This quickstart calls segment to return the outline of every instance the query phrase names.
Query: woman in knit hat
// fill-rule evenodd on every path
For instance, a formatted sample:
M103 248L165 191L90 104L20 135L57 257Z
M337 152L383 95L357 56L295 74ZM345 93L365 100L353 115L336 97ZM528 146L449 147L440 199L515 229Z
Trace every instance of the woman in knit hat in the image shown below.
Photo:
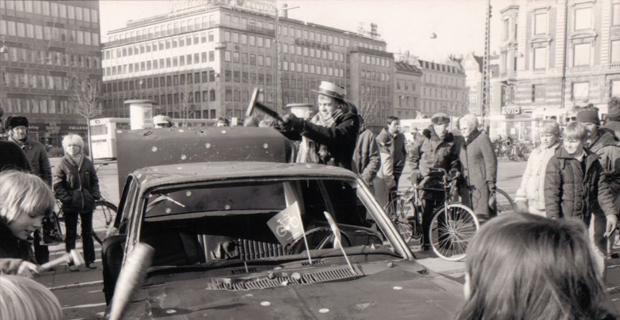
M541 144L531 152L523 178L520 187L517 191L515 200L519 211L545 216L545 197L544 193L545 173L548 162L555 153L559 145L560 129L559 125L556 121L543 122L540 131L540 138Z

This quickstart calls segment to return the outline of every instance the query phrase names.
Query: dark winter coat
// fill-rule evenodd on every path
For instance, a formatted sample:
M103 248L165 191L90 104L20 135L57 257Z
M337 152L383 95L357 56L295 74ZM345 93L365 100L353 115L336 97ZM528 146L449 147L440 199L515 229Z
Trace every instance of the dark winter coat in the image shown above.
M613 132L605 128L601 129L598 129L595 138L588 149L600 157L599 160L603 169L603 174L607 177L607 181L612 191L615 200L615 204L617 212L620 212L620 144Z
M358 137L357 144L353 158L353 171L361 175L365 181L372 182L379 170L381 162L378 147L375 139L375 135L370 129L365 129Z
M431 169L442 168L449 172L452 169L459 169L459 152L455 137L451 132L447 132L442 139L436 134L432 125L423 131L423 138L413 146L411 155L412 165L414 170L418 169L423 177L428 176Z
M25 153L18 146L13 143L5 141L0 141L0 172L7 170L19 170L27 172L31 171L30 165Z
M550 160L546 170L545 185L545 209L547 217L556 218L576 218L590 224L591 214L600 215L608 215L615 214L614 200L606 178L602 173L602 167L599 161L599 156L587 150L582 163L564 149L560 148Z
M31 167L32 173L38 176L46 182L50 187L52 184L52 173L50 164L45 147L42 143L28 139L23 143L16 141L9 137L9 141L13 142L22 149L25 153Z
M22 240L14 236L12 232L5 222L0 222L0 259L6 259L8 258L19 259L31 262L36 263L31 243L25 240Z
M301 135L305 136L317 143L326 146L330 156L324 163L324 164L337 166L352 170L352 161L360 126L359 116L351 112L346 112L335 118L335 125L331 127L326 127L311 123L310 121L296 118L290 128L286 128L282 133L288 138L294 140L301 140Z
M83 156L80 164L76 164L67 154L61 161L56 170L54 176L53 188L56 196L63 204L63 210L70 212L86 212L94 210L94 201L100 198L100 192L97 174L93 164L89 159Z
M489 209L490 183L494 186L497 180L497 159L491 142L488 136L477 129L471 133L467 139L461 139L459 156L461 165L462 179L463 183L461 184L460 191L463 203L472 208L477 215L488 217L494 213Z

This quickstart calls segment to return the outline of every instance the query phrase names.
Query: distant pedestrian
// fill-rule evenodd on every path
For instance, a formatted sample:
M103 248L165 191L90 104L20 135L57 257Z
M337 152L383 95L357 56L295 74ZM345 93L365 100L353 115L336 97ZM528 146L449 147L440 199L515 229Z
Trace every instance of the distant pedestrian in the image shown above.
M482 320L491 319L532 320L536 319L555 320L617 320L616 316L606 308L607 298L603 284L597 273L597 262L593 257L585 226L579 222L553 220L530 214L515 214L500 217L490 221L482 227L468 247L465 265L465 303L456 319L461 320Z
M419 184L423 183L426 188L442 189L443 176L432 170L440 168L448 172L455 170L459 171L459 153L458 144L453 133L448 130L450 119L446 113L435 113L431 119L431 125L421 133L424 138L414 146L411 158L413 170L411 178L412 184ZM430 249L430 224L432 215L437 207L442 205L446 196L443 191L425 191L421 194L424 201L424 209L422 217L422 225L424 233L422 241L422 250L427 251Z
M616 97L612 97L609 102L608 107L607 122L603 127L609 130L615 132L616 138L620 139L620 98Z
M64 156L55 172L53 185L56 196L62 203L65 216L66 232L65 248L67 252L75 248L75 243L77 236L77 229L78 215L81 221L83 250L85 262L85 266L90 269L96 269L95 262L95 253L92 235L93 229L93 213L96 200L100 199L100 192L97 174L93 164L83 153L84 142L80 136L73 134L69 134L63 138L62 144L65 152ZM69 267L73 271L77 271L74 265Z
M37 175L47 183L51 188L52 178L52 172L49 160L45 146L41 143L28 137L29 123L27 118L22 116L15 116L10 118L6 126L9 131L9 141L14 143L20 147L25 153L27 157L33 174ZM42 242L42 237L41 233L47 230L37 230L34 234L34 249L37 263L42 264L49 262L49 250L47 245Z
M344 100L344 88L333 83L322 81L318 91L318 112L308 121L297 117L291 113L284 116L282 133L290 139L295 140L307 140L310 145L307 152L302 156L303 162L318 163L342 167L351 170L353 156L359 131L359 118L351 105Z
M599 156L584 148L587 138L587 132L584 125L577 122L568 124L564 132L563 145L550 160L547 166L545 181L545 209L547 217L558 219L575 219L581 221L586 225L591 225L592 216L602 216L605 221L604 233L609 234L617 227L617 221L616 210L613 202L614 200L609 186L607 177L603 174L603 169L599 161ZM596 254L600 260L604 260L603 249L599 247ZM600 246L594 238L594 232L591 228L591 238L595 245ZM600 274L605 274L603 267Z
M381 168L378 174L380 178L384 179L388 187L391 194L397 190L399 181L406 165L407 157L406 141L405 137L400 131L400 118L393 116L387 117L387 123L386 125L377 136L376 140L379 146L379 150L381 158Z
M363 118L360 116L360 133L358 137L356 147L353 158L353 162L354 172L358 173L366 183L368 186L373 187L373 182L380 168L381 160L378 147L375 138L375 134L365 126Z
M33 232L40 228L44 216L51 214L55 201L50 187L40 178L35 175L15 170L0 172L0 273L9 274L18 274L29 276L37 270L36 262L31 244Z
M59 320L63 319L63 315L62 308L56 296L47 288L43 285L31 279L10 275L4 275L0 277L0 319L10 320L14 319L27 320Z
M459 156L462 169L463 182L460 188L460 193L464 204L472 208L478 218L484 221L497 215L495 208L496 197L495 197L497 177L497 158L492 144L489 137L478 129L478 120L474 115L468 114L459 119L459 130L462 134L464 139L460 144L460 151Z
M520 187L517 191L515 200L519 212L537 214L545 217L545 189L544 191L546 169L549 161L556 152L560 145L560 128L558 123L554 121L549 121L542 124L539 135L541 144L530 153L525 171L522 178Z

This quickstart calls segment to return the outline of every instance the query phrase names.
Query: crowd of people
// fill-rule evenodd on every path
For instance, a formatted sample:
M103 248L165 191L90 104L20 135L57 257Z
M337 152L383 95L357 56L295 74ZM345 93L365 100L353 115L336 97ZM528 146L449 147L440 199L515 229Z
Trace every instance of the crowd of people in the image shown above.
M459 173L458 196L464 204L472 208L484 225L468 248L465 270L465 304L457 319L618 319L605 306L605 257L610 254L605 242L616 229L620 203L620 100L612 97L606 124L602 127L597 108L584 108L577 113L575 120L562 129L557 122L543 122L539 129L540 145L531 153L516 199L518 213L496 218L495 201L498 163L488 134L480 128L476 115L465 115L452 124L450 115L438 112L431 117L431 125L415 136L413 145L408 148L397 117L388 117L386 125L377 135L367 128L355 105L346 99L344 87L323 81L318 89L317 111L299 117L291 112L280 120L250 117L244 121L244 126L274 126L288 138L298 142L296 162L338 166L356 172L382 203L388 203L399 183L407 162L412 164L410 183L432 186L443 181L435 169ZM65 155L53 175L43 145L28 139L28 120L23 117L11 117L6 124L10 141L0 141L0 273L0 319L60 319L62 315L58 300L45 288L28 279L40 272L39 265L49 260L49 252L41 240L44 236L43 221L52 214L57 199L62 204L67 226L65 245L67 252L75 248L78 220L81 221L85 268L94 269L95 253L91 235L94 203L100 196L97 174L93 164L84 153L84 143L79 135L67 135L62 142ZM429 250L429 220L434 208L445 199L445 193L428 191L423 194L424 201L422 250ZM172 127L171 119L164 116L154 118L155 127ZM27 305L21 295L36 299L35 305ZM226 118L217 121L217 127L231 126Z

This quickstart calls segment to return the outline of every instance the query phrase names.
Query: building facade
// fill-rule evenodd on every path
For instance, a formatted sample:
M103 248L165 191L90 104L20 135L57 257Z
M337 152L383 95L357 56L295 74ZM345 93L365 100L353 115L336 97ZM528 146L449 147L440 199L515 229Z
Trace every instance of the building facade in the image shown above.
M483 57L477 56L473 52L464 56L461 62L464 71L466 75L466 86L468 93L468 112L475 115L482 116L484 112L482 104L482 81ZM497 108L497 105L501 103L501 94L497 93L496 86L501 86L501 83L495 81L499 76L499 56L494 54L490 56L490 63L489 67L490 75L490 79L489 102L487 114L491 114L491 110Z
M583 0L542 0L538 1L524 0L507 7L500 12L503 23L501 49L500 79L506 88L507 105L497 112L515 118L560 118L576 106L595 105L606 115L609 97L620 95L620 1L614 0L587 1Z
M459 116L468 113L468 97L466 85L466 76L462 67L459 63L439 63L422 60L418 60L417 66L423 71L422 82L421 111L425 116L429 117L438 112L443 112L453 116Z
M420 109L422 81L422 71L413 65L403 61L395 62L395 69L394 92L393 97L394 115L402 119L413 119L421 115Z
M0 103L7 116L22 115L28 118L30 123L30 137L46 144L59 146L63 134L76 133L85 136L87 131L86 120L76 113L75 104L72 94L72 84L78 79L92 81L97 85L101 82L101 56L99 12L99 1L64 1L0 0L0 30L1 46L6 49L6 53L0 53Z
M320 81L330 81L346 88L347 98L364 111L364 97L368 91L377 100L383 117L390 115L392 106L393 54L386 52L385 41L354 33L283 17L277 19L270 6L254 6L258 1L233 2L229 1L194 1L192 5L166 14L128 23L126 27L108 32L110 41L104 44L103 57L105 97L104 104L107 116L129 117L124 101L135 98L148 98L158 103L156 113L164 113L174 117L191 118L243 117L254 88L261 88L263 103L281 110L288 103L314 102Z

